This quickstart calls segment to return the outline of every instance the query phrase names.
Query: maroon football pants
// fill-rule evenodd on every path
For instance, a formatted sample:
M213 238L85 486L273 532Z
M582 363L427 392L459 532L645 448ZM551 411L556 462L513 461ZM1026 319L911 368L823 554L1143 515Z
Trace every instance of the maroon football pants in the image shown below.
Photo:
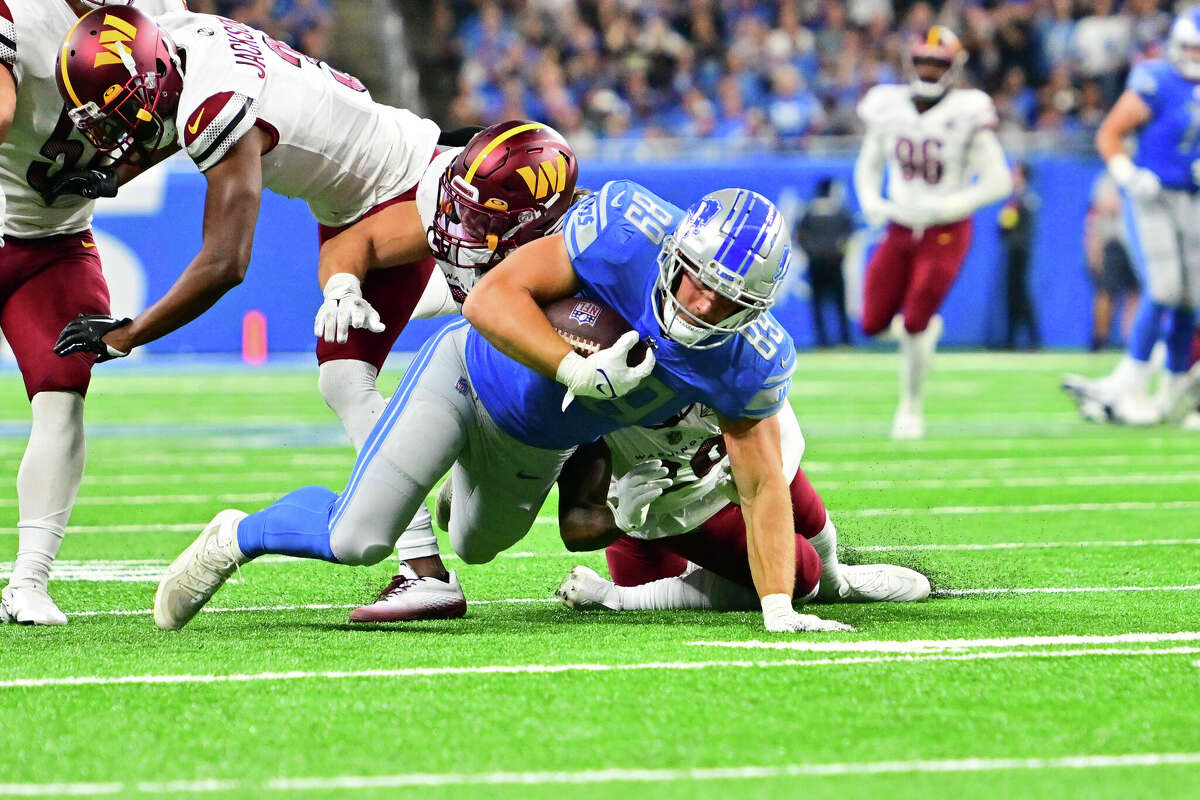
M51 350L63 328L79 314L108 314L110 309L108 288L101 269L101 263L91 232L83 232L36 239L5 238L5 246L0 249L0 329L13 349L29 398L42 391L71 391L86 395L95 355L80 353L60 358Z
M723 508L696 529L685 534L647 541L623 536L605 550L611 577L618 586L633 586L682 574L689 561L747 588L754 589L749 564L745 523L740 506L731 503ZM820 533L826 522L826 508L802 469L798 469L790 487L796 536L796 573L795 596L802 597L815 590L820 577L821 561L808 539Z
M968 219L927 229L920 238L915 237L912 230L894 223L889 224L883 240L874 251L867 266L864 284L864 299L861 325L867 335L874 336L887 328L897 312L902 313L907 331L914 334L923 331L944 300L958 275L971 241L972 221Z

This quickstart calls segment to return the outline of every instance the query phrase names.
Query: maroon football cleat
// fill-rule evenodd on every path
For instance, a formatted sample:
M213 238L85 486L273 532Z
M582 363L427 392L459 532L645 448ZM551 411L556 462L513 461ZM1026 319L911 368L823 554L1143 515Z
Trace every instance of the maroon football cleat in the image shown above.
M450 570L446 580L418 576L406 562L401 562L398 572L381 592L373 603L355 609L350 615L350 622L388 622L459 618L465 615L467 607L465 596L455 573Z

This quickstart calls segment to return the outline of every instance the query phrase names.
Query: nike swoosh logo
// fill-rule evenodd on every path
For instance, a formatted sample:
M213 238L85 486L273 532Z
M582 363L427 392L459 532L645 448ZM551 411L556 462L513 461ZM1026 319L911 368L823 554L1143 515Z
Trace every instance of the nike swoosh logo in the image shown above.
M191 135L196 135L199 129L199 125L205 113L205 109L202 108L192 124L188 126L187 130Z
M615 207L619 207L622 203L624 194L624 190L622 190L614 196L610 202L610 206Z
M93 243L85 241L80 242L84 248L91 249L97 246Z

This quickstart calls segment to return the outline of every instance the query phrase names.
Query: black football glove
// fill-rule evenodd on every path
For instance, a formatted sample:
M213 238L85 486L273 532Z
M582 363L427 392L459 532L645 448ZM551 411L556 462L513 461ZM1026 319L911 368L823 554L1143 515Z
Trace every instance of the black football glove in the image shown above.
M98 314L90 315L82 314L65 326L53 348L54 353L61 357L77 353L93 353L97 355L96 364L116 358L127 356L128 352L119 351L103 342L103 337L111 331L132 323L130 318L117 319L111 316Z
M92 200L104 197L116 197L118 189L117 175L115 166L69 170L63 170L51 177L46 196L47 203L52 203L62 195L76 195Z
M465 147L476 134L485 129L479 126L470 126L448 131L440 131L437 144L442 147Z

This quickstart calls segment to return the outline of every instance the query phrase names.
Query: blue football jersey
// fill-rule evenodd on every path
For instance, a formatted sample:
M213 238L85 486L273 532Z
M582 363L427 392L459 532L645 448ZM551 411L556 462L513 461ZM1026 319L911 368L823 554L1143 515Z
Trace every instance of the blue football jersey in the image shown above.
M581 295L605 302L634 326L644 340L652 340L656 347L656 369L628 395L610 401L579 397L564 413L560 409L566 388L503 355L472 329L467 338L466 360L471 379L482 403L500 427L519 440L539 448L562 449L594 440L623 426L660 424L692 402L703 402L728 418L767 418L785 404L796 355L790 335L767 313L755 325L711 350L689 349L662 336L653 308L660 244L682 218L685 212L632 181L623 180L606 183L600 191L580 201L568 211L563 233L571 263L582 286Z
M1149 105L1152 117L1139 131L1135 163L1155 173L1166 188L1193 191L1198 188L1193 166L1200 157L1200 85L1183 78L1169 61L1150 59L1133 67L1127 82L1127 90L1135 92Z

